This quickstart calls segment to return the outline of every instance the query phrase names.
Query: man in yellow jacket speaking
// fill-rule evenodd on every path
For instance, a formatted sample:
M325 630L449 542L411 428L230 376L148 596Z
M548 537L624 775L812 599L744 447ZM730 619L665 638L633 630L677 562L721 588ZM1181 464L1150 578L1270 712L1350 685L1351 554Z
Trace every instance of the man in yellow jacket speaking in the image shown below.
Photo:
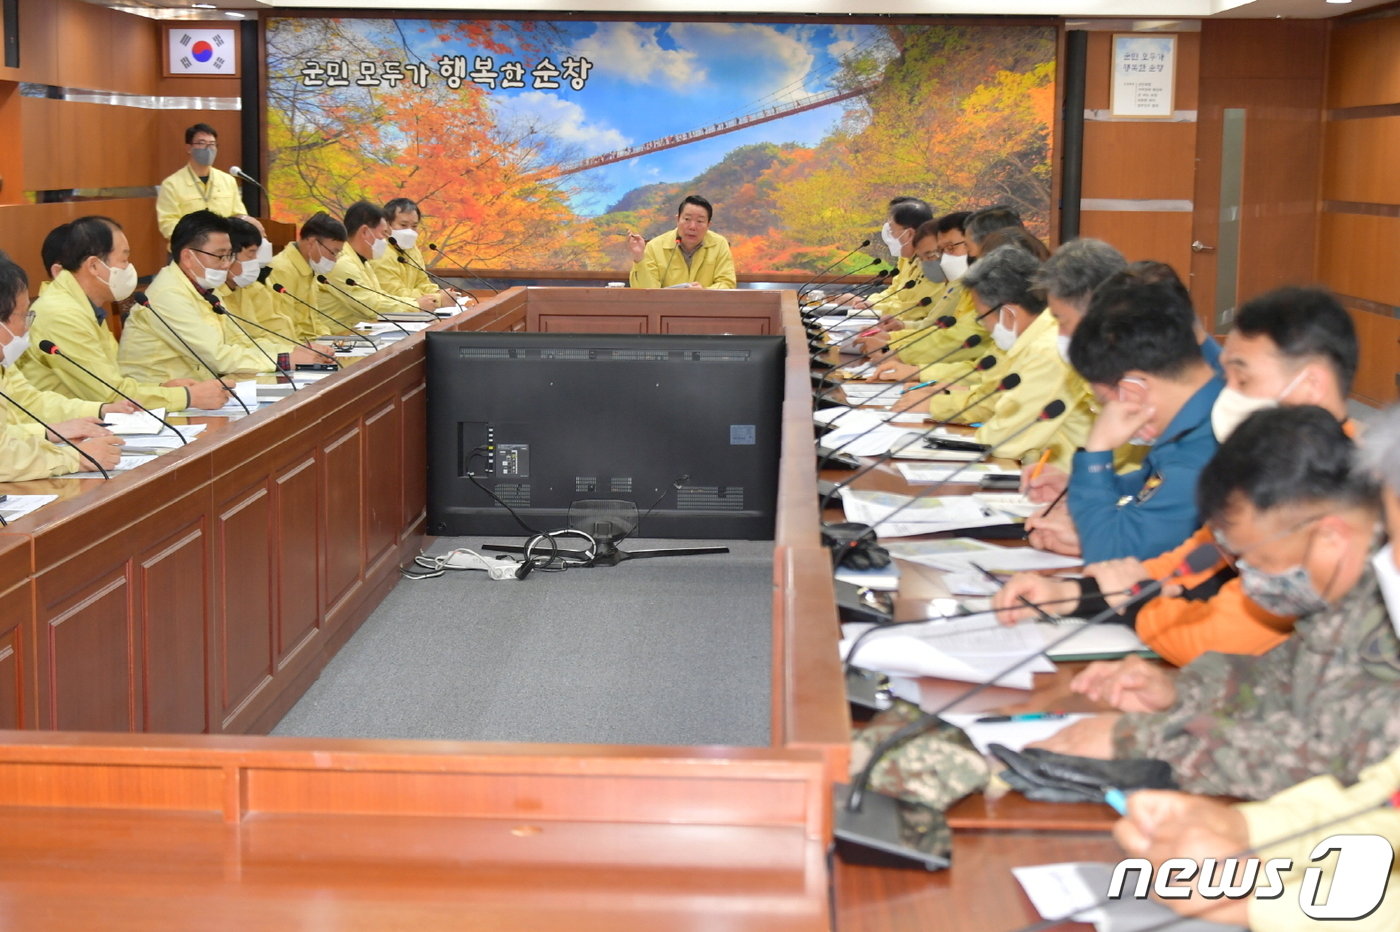
M737 284L735 269L728 242L725 238L709 230L714 210L708 200L697 195L689 195L681 202L678 212L676 229L659 235L648 242L635 232L628 233L628 248L633 261L629 284L635 288L663 288L676 287L734 289Z

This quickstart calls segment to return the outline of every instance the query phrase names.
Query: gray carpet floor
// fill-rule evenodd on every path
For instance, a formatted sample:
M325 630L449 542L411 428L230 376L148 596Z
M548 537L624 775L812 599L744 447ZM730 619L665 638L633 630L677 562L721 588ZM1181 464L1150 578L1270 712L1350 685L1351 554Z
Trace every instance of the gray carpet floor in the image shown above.
M615 567L533 573L524 581L497 582L478 571L452 571L439 578L400 582L272 733L291 736L672 745L765 745L769 744L772 571L772 542L627 541L622 549L724 544L732 553L630 561ZM479 548L483 540L442 538L428 550L436 554L457 547Z

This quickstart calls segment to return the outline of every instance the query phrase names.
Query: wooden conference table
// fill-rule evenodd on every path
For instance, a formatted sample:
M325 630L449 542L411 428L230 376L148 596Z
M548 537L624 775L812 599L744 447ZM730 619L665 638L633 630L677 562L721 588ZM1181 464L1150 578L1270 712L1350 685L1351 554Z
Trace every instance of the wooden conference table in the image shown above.
M806 341L791 291L707 292L516 288L433 327L455 329L786 334L789 343L774 570L770 747L659 747L264 738L396 582L398 565L423 546L425 510L424 338L418 333L247 418L212 425L198 441L111 480L63 479L0 486L0 492L53 492L60 500L0 530L0 729L0 899L10 928L556 928L828 928L833 881L839 928L902 928L906 919L937 917L941 928L1010 928L1035 917L999 863L1112 856L1084 824L1014 806L966 808L969 831L957 834L954 870L930 875L842 867L830 878L824 856L831 832L831 786L848 768L848 719L835 643L837 624L828 556L819 546Z

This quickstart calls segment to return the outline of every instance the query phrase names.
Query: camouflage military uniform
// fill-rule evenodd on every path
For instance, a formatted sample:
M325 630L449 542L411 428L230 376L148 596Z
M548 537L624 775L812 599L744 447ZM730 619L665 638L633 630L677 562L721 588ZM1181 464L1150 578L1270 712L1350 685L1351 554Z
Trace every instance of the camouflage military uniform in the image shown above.
M1386 612L1370 563L1359 582L1336 607L1298 620L1293 637L1259 657L1208 652L1182 669L1176 681L1177 702L1165 712L1123 715L1114 728L1114 757L1154 757L1169 762L1181 787L1189 792L1256 799L1266 797L1315 775L1329 774L1348 784L1365 768L1400 747L1400 644Z

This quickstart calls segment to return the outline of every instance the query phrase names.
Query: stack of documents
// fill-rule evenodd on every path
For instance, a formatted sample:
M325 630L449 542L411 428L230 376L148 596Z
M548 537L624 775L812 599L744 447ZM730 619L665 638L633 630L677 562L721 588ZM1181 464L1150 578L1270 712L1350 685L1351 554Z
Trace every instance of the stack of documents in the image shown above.
M873 526L881 539L915 536L1007 523L1005 516L981 505L970 496L920 497L880 491L844 489L841 500L847 521ZM896 516L894 521L883 520L890 515Z
M1065 569L1081 565L1081 558L1062 555L1027 547L1006 547L970 538L957 538L945 540L891 543L885 547L893 556L947 572L978 572L982 570L1003 575L1017 572ZM843 491L843 499L851 493ZM974 501L977 496L966 496Z
M258 409L257 385L255 381L249 380L236 383L232 392L247 405L248 411L231 397L223 407L214 410L192 409L176 412L174 416L187 417L226 417L237 418Z
M995 680L998 685L1030 690L1035 672L1054 672L1054 664L1042 656L1035 656L1043 647L1043 642L1032 626L1001 626L991 617L986 615L884 627L861 640L854 657L848 655L855 641L870 625L853 623L844 625L840 651L843 659L860 667L894 676L913 677L936 677L974 683L986 683L1019 660L1027 660L1019 667Z
M24 495L8 494L0 502L0 515L6 522L12 522L57 499L58 495Z

